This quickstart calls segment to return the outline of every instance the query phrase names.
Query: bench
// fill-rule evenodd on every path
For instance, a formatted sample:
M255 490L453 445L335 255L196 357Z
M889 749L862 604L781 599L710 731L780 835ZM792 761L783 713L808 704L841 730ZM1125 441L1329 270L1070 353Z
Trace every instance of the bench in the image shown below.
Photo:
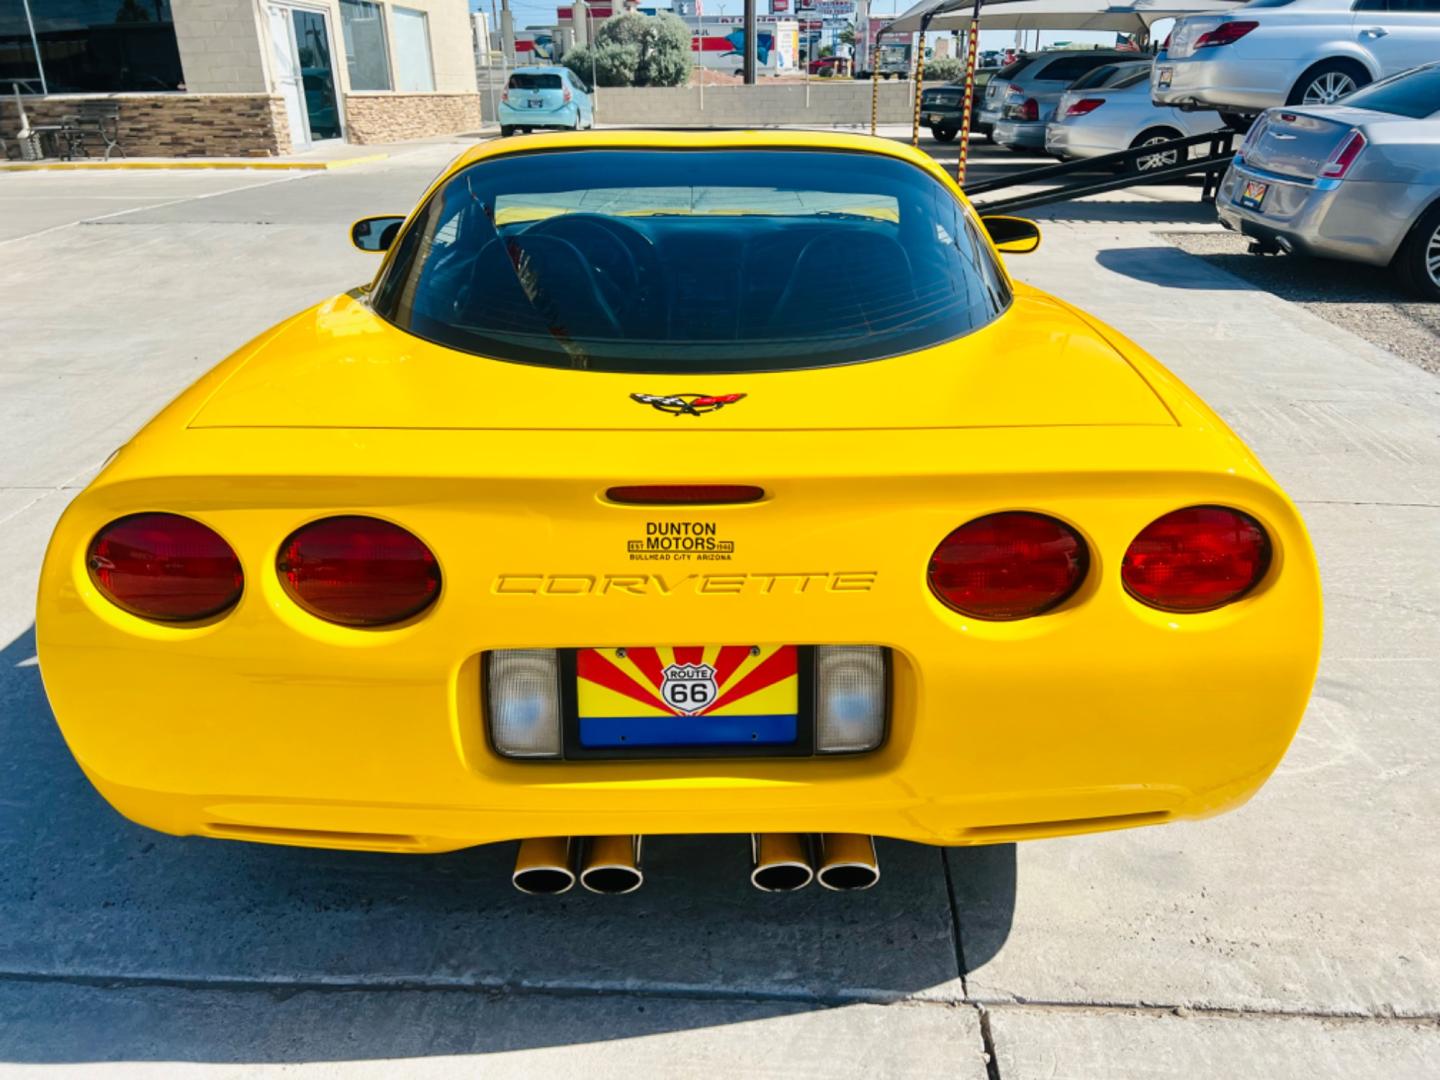
M126 157L126 152L120 144L118 126L120 107L116 102L81 102L74 113L65 115L62 119L60 133L66 144L65 158L73 158L78 153L88 157L90 152L86 142L87 138L98 138L104 145L104 160L109 161L112 152L118 151L121 157Z

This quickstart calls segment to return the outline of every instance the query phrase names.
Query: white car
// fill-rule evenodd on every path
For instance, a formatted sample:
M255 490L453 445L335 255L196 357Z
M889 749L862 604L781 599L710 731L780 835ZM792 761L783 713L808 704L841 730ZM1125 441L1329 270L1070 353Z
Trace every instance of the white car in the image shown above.
M1156 61L1151 80L1152 99L1159 105L1221 110L1235 118L1252 115L1272 106L1331 103L1358 87L1440 57L1440 0L1255 0L1226 14L1180 18Z
M1046 126L1045 145L1047 152L1063 160L1097 157L1136 147L1153 145L1222 128L1224 123L1214 111L1187 111L1152 104L1149 87L1151 64L1143 63L1128 66L1115 81L1093 89L1082 85L1062 93L1053 120ZM1171 150L1135 159L1135 171L1146 171L1179 163L1181 150Z

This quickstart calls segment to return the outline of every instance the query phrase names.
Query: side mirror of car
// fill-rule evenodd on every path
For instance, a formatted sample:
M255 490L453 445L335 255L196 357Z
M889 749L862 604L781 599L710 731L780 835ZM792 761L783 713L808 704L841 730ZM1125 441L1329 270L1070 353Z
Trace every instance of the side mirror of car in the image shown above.
M1028 219L1010 216L992 215L981 219L997 249L1004 253L1019 254L1032 252L1040 245L1041 233L1036 223Z
M359 250L371 253L381 253L387 251L393 243L406 217L389 215L363 218L353 224L350 231L350 237L353 245Z

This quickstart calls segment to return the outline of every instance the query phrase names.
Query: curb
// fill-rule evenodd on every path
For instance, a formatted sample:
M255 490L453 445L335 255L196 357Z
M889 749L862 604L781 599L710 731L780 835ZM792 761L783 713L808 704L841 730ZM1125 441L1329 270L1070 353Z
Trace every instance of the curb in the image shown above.
M311 171L326 171L389 159L388 152L326 161L302 161L181 159L158 161L51 161L0 163L0 171L21 172L49 170L62 171L156 170L239 170L248 169L277 171L288 170Z

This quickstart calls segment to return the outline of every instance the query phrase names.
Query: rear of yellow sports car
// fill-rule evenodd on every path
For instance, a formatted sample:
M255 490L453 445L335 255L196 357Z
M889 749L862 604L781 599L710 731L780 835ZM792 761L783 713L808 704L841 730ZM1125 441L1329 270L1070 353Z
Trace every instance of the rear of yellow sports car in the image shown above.
M997 273L993 313L962 334L852 363L746 362L785 336L773 324L732 349L683 367L710 309L740 302L712 280L678 335L632 364L635 334L578 331L587 318L625 323L624 300L574 301L574 283L628 272L615 244L573 221L526 249L525 230L584 209L488 195L473 179L506 152L459 163L431 203L459 179L509 268L540 326L508 360L482 354L420 320L417 291L481 279L467 262L386 286L419 248L401 237L374 289L332 299L246 345L149 424L75 501L56 530L42 576L38 633L42 672L59 724L84 771L122 814L166 832L343 848L434 852L505 839L693 833L887 836L939 844L986 843L1200 817L1235 806L1255 791L1284 754L1307 701L1319 650L1319 590L1313 556L1295 509L1238 440L1184 388L1122 336ZM887 258L882 233L915 215L901 179L892 214L867 191L804 192L781 214L739 182L719 199L599 223L657 264L703 239L723 268L727 249L703 229L763 217L768 252L824 253L832 223L868 233L858 247ZM858 140L780 135L643 137L648 151L844 151L934 173L919 155ZM952 245L974 216L934 174L958 219L905 240L918 308L926 304L922 242ZM650 304L686 305L685 261L634 279ZM865 341L915 329L869 311ZM640 136L611 134L583 142L596 153L622 153ZM423 238L431 259L457 236L438 218ZM735 256L737 290L763 265L749 249ZM573 152L574 140L535 139L536 152ZM832 322L812 349L841 348ZM496 278L474 304L498 305Z

